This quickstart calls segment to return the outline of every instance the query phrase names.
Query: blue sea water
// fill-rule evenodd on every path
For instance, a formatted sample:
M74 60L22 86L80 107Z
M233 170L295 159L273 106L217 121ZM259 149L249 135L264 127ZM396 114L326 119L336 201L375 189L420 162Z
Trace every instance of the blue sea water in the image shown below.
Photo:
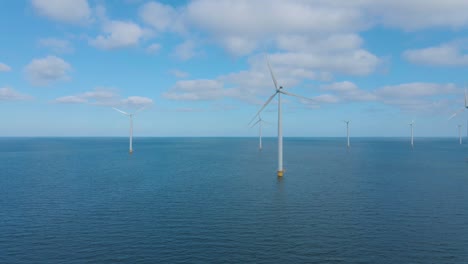
M134 138L134 155L127 154L128 142L126 138L0 138L0 263L468 263L468 144L460 146L455 139L416 138L414 151L410 148L408 138L353 138L348 152L343 138L286 138L284 145L285 177L276 178L276 138L264 138L264 149L259 153L256 138Z

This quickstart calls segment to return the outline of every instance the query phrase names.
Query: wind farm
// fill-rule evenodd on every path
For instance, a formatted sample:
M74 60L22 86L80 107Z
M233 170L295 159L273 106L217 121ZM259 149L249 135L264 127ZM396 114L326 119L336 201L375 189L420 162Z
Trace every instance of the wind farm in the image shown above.
M0 30L4 37L0 43L0 168L0 263L403 263L468 263L468 95L466 71L468 64L468 1L447 1L197 0L170 1L152 0L48 0L4 1L0 9Z

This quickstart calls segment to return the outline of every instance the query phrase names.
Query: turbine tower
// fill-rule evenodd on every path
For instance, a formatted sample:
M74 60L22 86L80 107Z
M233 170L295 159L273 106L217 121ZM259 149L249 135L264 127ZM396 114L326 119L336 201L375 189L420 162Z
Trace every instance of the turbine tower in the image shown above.
M414 148L414 133L413 128L414 124L414 120L413 119L411 123L408 124L411 126L411 147Z
M262 124L269 124L269 123L263 120L259 114L258 118L259 117L258 121L251 126L252 127L253 127L258 124L259 128L259 149L261 152L262 148Z
M282 119L281 96L282 94L300 98L311 100L311 99L288 92L285 91L282 86L279 86L275 77L269 61L267 56L267 63L274 85L276 90L274 94L269 97L268 99L248 124L252 123L255 119L263 110L273 99L277 94L278 106L278 123L277 121L278 127L278 163L277 176L281 178L284 174L283 163L283 146L282 123Z
M346 123L347 139L347 148L350 148L350 144L349 129L349 125L350 121L348 120L346 120L342 121Z
M129 144L129 153L132 154L133 152L133 148L132 144L133 138L133 116L137 113L144 109L144 108L145 107L141 108L134 113L128 113L118 109L114 107L111 107L115 110L123 114L124 115L128 116L130 121L130 127Z
M467 90L465 87L464 100L464 107L455 112L449 119L450 120L460 113L464 111L464 110L468 110L468 97ZM467 138L468 136L468 119L467 121Z
M461 146L462 142L462 137L461 130L462 126L460 123L458 126L459 139L459 143Z

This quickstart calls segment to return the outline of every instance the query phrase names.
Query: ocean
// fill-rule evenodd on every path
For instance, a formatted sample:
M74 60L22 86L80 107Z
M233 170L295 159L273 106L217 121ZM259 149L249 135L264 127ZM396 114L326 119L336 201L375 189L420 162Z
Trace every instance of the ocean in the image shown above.
M128 138L0 138L0 263L468 263L468 144L459 145L457 138L415 138L415 148L411 149L408 138L351 138L351 148L347 151L345 138L284 138L284 177L277 178L277 146L275 138L264 138L263 152L258 151L258 138L134 138L134 154L128 155Z

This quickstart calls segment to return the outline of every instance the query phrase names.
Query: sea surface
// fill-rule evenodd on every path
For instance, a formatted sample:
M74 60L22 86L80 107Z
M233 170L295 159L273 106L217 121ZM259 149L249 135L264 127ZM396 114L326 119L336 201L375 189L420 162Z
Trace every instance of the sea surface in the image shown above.
M468 263L468 144L459 145L456 138L439 139L416 138L413 150L407 138L352 138L350 150L345 149L345 138L286 138L284 142L284 164L286 171L283 179L276 176L277 163L276 138L265 138L263 151L259 152L257 138L134 138L134 155L128 155L128 138L0 138L0 263Z

